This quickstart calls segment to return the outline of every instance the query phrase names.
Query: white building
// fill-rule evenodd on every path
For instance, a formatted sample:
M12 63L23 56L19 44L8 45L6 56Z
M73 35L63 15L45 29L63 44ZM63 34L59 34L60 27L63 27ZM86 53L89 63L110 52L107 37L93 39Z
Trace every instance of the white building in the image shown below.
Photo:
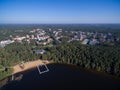
M85 45L89 43L89 39L84 39L86 40L82 40L84 41L81 43Z
M13 40L21 41L27 37L15 37L17 38L13 38Z
M0 44L1 47L4 47L9 44L15 42L12 40L3 40L5 41L1 41Z

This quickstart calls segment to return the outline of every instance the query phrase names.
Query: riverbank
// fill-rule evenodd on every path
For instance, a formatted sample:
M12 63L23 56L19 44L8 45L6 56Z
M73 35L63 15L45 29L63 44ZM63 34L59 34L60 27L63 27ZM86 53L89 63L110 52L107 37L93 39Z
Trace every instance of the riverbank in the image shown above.
M44 64L42 63L48 64L52 63L51 62L47 60L34 60L36 61L31 61L24 63L23 62L20 66L19 64L14 66L13 67L13 73L11 74L14 74L28 70L36 67L37 66Z

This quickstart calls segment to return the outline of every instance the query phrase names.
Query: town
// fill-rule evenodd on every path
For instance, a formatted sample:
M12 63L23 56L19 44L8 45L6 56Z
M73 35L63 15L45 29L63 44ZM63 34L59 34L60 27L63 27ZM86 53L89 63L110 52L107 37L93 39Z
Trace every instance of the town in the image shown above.
M49 28L47 31L43 29L38 28L36 29L31 30L28 32L29 33L23 36L19 35L19 34L14 37L11 35L10 34L9 39L5 40L1 40L0 43L0 47L4 47L9 44L16 42L22 43L23 40L28 41L26 42L31 43L31 40L34 40L36 43L36 45L46 45L54 41L55 40L59 42L57 43L61 43L62 39L64 39L66 43L69 43L73 41L78 41L82 44L85 45L101 45L103 43L107 43L111 45L114 45L115 42L119 42L120 41L120 37L117 37L113 35L113 34L109 32L108 33L92 32L88 32L88 31L86 32L78 30L80 31L72 31L60 29L55 29L57 30Z

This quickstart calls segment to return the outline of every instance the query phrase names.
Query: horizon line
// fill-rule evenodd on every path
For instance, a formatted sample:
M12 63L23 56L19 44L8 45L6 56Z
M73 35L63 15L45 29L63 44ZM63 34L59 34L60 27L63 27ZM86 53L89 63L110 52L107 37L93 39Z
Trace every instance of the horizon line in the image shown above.
M120 23L0 23L1 24L120 24Z

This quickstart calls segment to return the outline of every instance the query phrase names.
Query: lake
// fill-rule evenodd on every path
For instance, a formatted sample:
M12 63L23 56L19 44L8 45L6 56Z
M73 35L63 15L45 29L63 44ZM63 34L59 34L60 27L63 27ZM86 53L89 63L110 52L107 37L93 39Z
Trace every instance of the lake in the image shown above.
M60 64L51 64L47 65L49 69L49 72L48 72L41 74L40 75L37 69L37 68L20 73L16 74L16 76L19 75L23 75L22 79L17 81L12 81L5 85L2 89L3 90L58 90L58 89L62 90L66 89L79 90L96 90L100 89L100 90L104 89L115 90L120 90L120 81L118 80L113 79L109 77L107 77L103 75L93 73L89 71L84 70L76 67L72 65Z

